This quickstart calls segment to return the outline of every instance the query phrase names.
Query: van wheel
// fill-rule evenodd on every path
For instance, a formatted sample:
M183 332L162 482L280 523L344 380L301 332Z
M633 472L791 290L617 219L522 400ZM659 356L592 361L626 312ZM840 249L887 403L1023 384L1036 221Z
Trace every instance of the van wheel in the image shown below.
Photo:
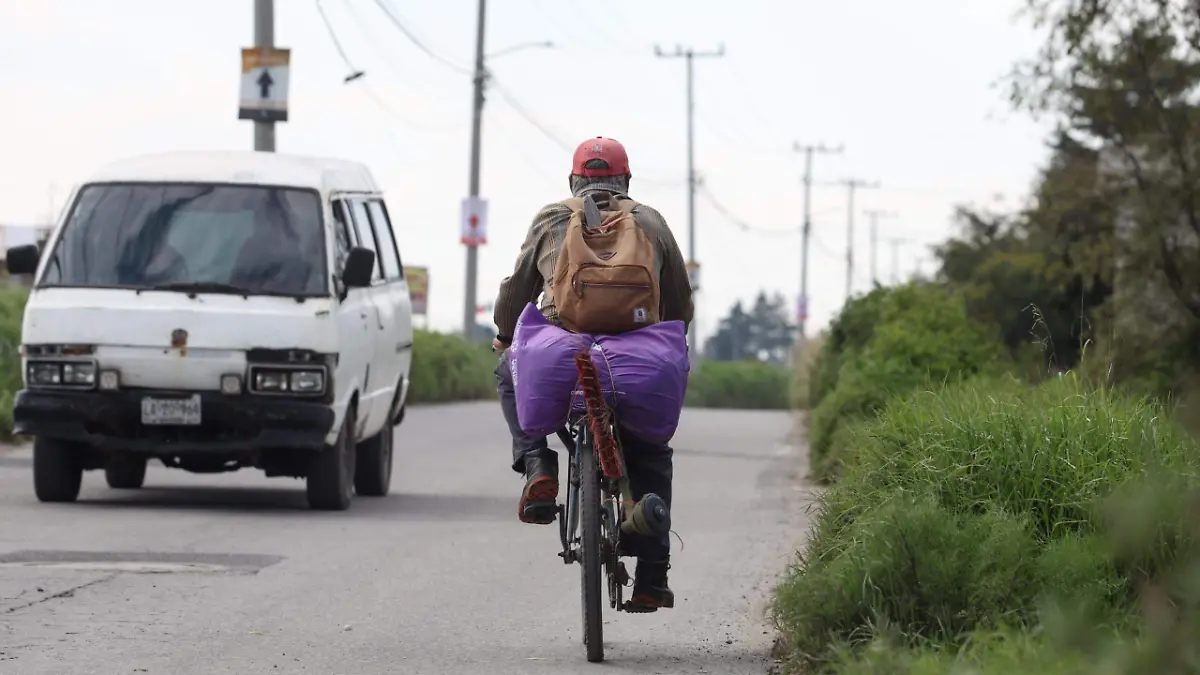
M388 495L393 465L394 427L388 422L376 435L357 445L357 463L355 477L355 486L357 494L364 496L382 497Z
M55 439L36 437L34 442L33 471L35 494L40 502L76 502L80 490L83 470L78 447L72 443Z
M137 489L143 487L147 465L147 459L143 457L112 457L105 466L105 477L110 488L117 489Z
M345 418L335 445L313 454L310 459L306 479L307 499L311 509L339 511L349 508L354 493L355 469L357 454L353 436L356 425L356 416L353 408L348 408Z

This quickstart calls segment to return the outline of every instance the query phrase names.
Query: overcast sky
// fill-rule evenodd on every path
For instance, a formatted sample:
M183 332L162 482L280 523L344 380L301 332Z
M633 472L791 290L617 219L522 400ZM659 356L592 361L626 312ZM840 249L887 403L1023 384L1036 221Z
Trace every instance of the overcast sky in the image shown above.
M762 232L744 232L701 193L697 198L697 256L703 268L697 319L703 337L737 299L751 300L760 289L783 292L794 308L799 289L802 160L792 142L845 143L844 155L816 157L817 183L852 177L881 182L881 189L861 190L856 201L856 292L869 288L869 237L864 208L885 209L897 215L880 221L880 235L913 241L899 250L900 273L934 268L926 247L948 236L954 204L1021 200L1044 156L1044 129L1009 109L997 81L1037 44L1030 27L1013 19L1017 0L860 0L837 2L802 0L613 0L600 4L575 0L492 0L488 18L487 52L531 41L554 41L556 49L522 49L489 63L499 85L552 136L569 145L599 134L622 140L631 155L634 197L663 211L687 251L685 68L682 59L656 59L653 46L725 47L724 58L696 60L696 164L710 192L730 215ZM63 206L72 183L107 161L134 154L179 149L251 149L252 124L236 119L241 47L252 44L252 0L0 0L0 221L35 222ZM458 240L459 208L468 186L471 78L414 46L370 0L322 0L353 64L368 75L343 85L347 71L320 19L315 0L276 0L276 44L292 48L290 121L278 127L278 151L352 158L367 163L385 189L406 263L431 268L430 321L436 329L458 329L463 295L464 251ZM480 301L493 298L538 207L565 196L571 155L493 92L485 110L482 193L490 200L490 241L480 254ZM812 326L822 327L844 302L847 190L819 184L814 190L814 240L810 275ZM473 59L475 0L383 0L439 58L465 67ZM881 241L878 272L885 282L892 273L891 248Z

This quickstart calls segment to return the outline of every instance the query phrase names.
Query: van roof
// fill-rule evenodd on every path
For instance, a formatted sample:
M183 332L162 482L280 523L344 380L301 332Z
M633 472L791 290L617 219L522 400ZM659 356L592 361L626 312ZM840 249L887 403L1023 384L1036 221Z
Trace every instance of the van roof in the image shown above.
M166 181L171 182L210 182L248 184L263 184L314 189L323 192L346 191L379 192L379 188L365 165L355 161L267 152L243 151L177 151L131 157L113 162L96 171L86 182Z

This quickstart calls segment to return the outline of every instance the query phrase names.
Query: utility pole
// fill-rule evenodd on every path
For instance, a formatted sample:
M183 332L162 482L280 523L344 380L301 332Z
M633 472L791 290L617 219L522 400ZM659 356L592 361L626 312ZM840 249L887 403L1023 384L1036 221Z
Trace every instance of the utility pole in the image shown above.
M805 145L796 142L793 150L805 154L805 166L803 180L804 191L801 265L800 296L798 306L798 334L797 357L802 356L806 337L806 324L809 311L808 298L808 266L810 247L811 225L811 196L813 160L814 154L842 154L843 145L831 148L823 144Z
M869 219L870 225L870 265L872 284L878 284L877 263L878 231L878 220L882 217L895 217L897 214L893 212L875 209L867 209L865 212Z
M480 192L482 115L484 104L484 89L487 77L484 52L486 17L486 0L478 0L477 30L472 103L473 108L469 188L469 196L476 199ZM463 336L469 342L474 342L477 302L478 244L468 242L466 256L465 296L463 312Z
M891 281L893 285L898 284L899 264L899 247L905 244L912 243L908 240L903 238L894 237L888 239L892 249L892 262Z
M852 295L854 263L853 253L855 240L854 235L854 201L856 190L860 188L876 188L880 186L879 182L869 183L859 179L846 179L840 182L848 188L848 211L846 263L847 261L845 295L847 302Z
M254 33L255 47L262 49L270 49L274 47L274 11L273 0L255 0L254 7ZM254 150L264 152L275 152L275 122L271 119L254 119Z
M655 46L655 56L662 58L684 58L686 63L687 160L688 186L688 263L694 267L696 262L695 207L696 176L694 166L694 59L698 57L710 57L717 58L725 56L723 43L716 51L698 52L690 47L685 49L677 45L674 53L666 53L659 46ZM696 322L694 318L689 327L688 343L693 356L697 353L699 347L696 343ZM699 290L699 284L695 283L694 294Z

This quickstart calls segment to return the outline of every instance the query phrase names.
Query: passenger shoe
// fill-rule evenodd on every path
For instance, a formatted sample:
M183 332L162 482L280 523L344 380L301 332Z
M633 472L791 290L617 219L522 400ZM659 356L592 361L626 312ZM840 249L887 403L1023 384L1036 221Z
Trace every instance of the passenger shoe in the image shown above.
M558 478L557 455L528 454L524 459L526 482L519 504L518 515L522 522L534 524L549 524L554 522L557 514Z
M626 611L633 613L647 613L654 612L661 608L674 608L674 595L668 584L667 577L667 572L670 567L669 560L655 562L639 559L636 570L635 580L631 597L627 605Z

